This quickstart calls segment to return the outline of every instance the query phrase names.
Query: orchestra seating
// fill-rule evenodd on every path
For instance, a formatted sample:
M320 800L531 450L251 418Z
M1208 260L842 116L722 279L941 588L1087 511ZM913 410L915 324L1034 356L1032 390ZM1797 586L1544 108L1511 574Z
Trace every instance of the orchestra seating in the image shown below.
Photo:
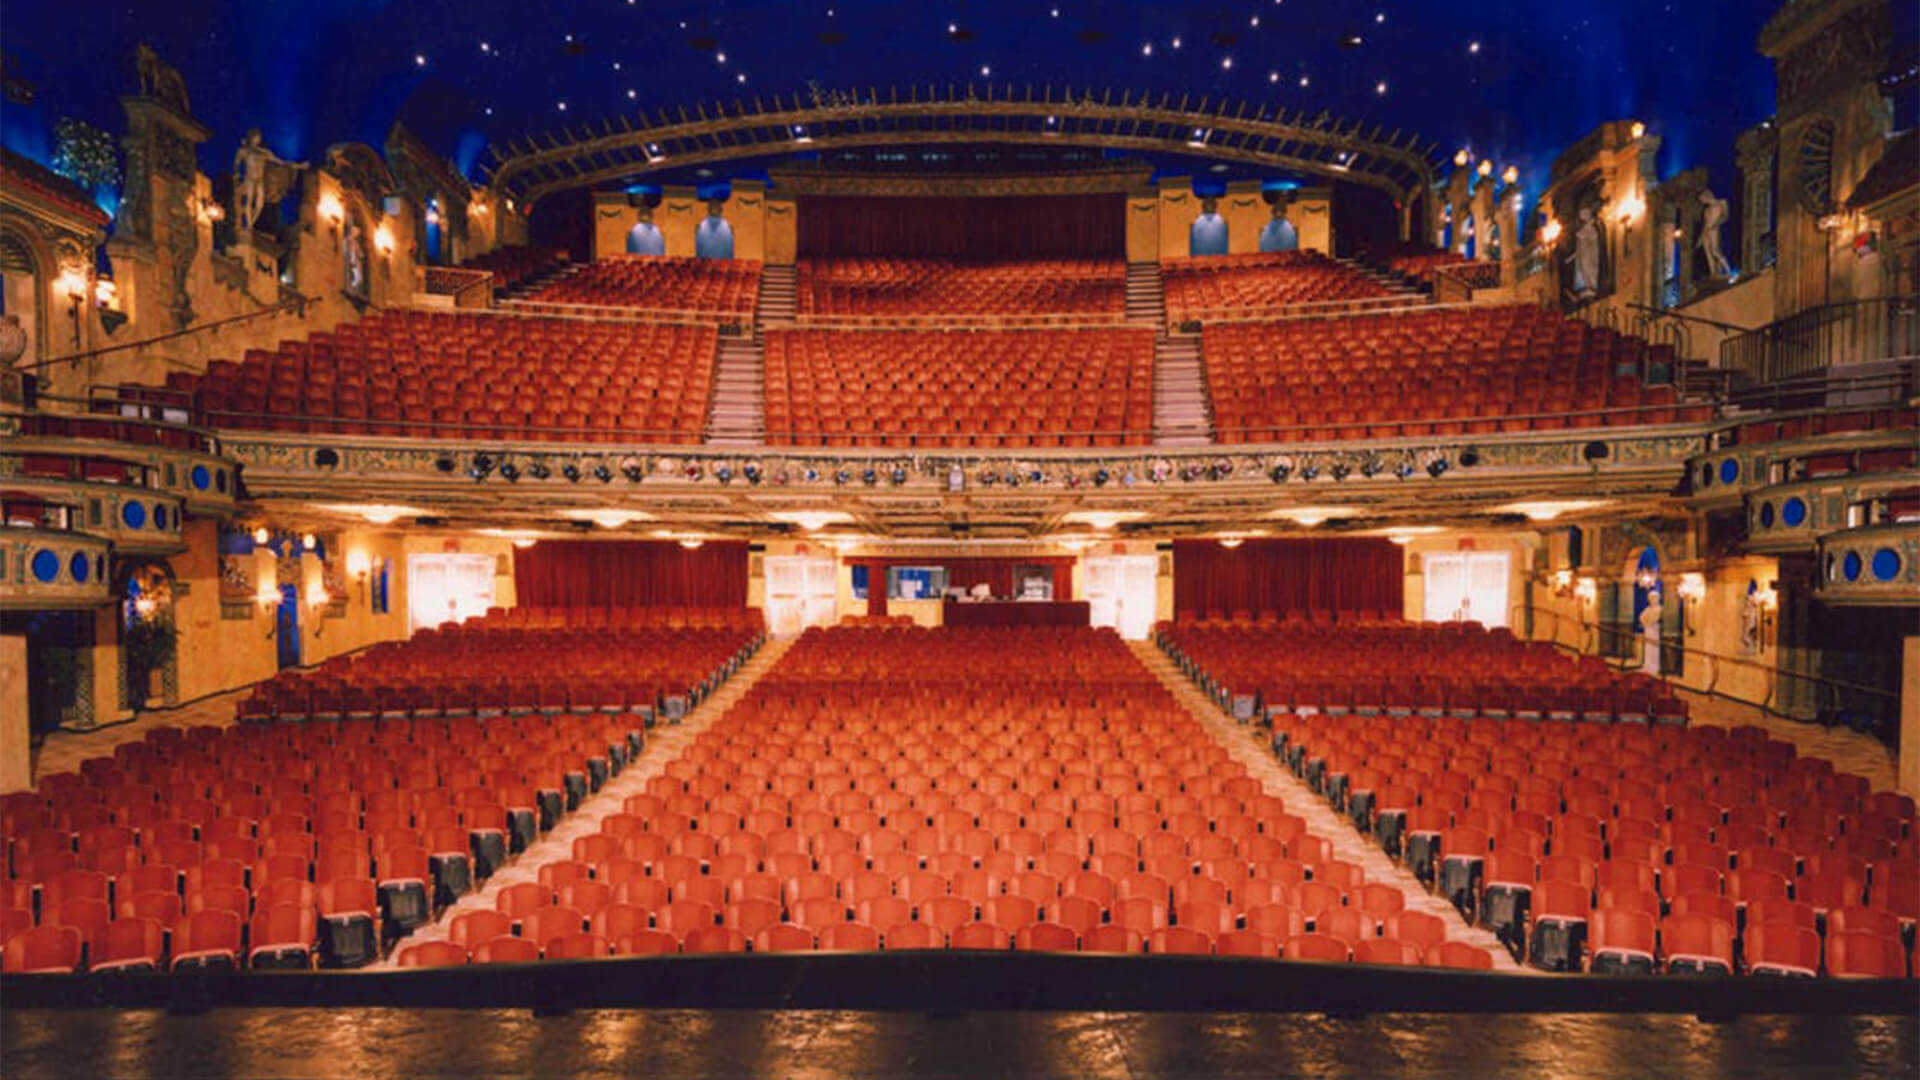
M0 798L5 847L4 970L205 970L363 966L489 875L573 809L640 750L644 718L631 707L722 678L760 638L756 611L726 613L656 612L579 622L573 631L517 629L513 617L496 617L328 662L309 675L276 680L239 710L248 722L232 727L157 728L70 773L43 777L37 789Z
M1166 309L1173 322L1229 315L1241 310L1258 310L1341 301L1366 301L1391 297L1397 294L1369 276L1317 252L1297 251L1273 253L1248 253L1170 261L1162 264Z
M775 330L765 336L766 422L769 442L777 445L1026 447L1145 445L1152 434L1154 342L1150 328L1072 330L942 331Z
M703 326L392 310L297 341L282 342L276 351L248 350L243 362L213 361L203 375L170 373L167 388L192 393L198 413L211 425L224 428L421 438L698 443L702 437L714 373L718 331Z
M563 249L513 246L508 246L471 258L461 266L467 269L492 271L496 290L511 290L567 264L569 255Z
M1647 385L1641 373L1672 364L1672 349L1561 317L1541 307L1513 305L1212 325L1203 331L1202 344L1217 437L1222 442L1317 441L1653 424L1712 419L1710 404L1680 401L1672 385Z
M523 299L533 303L627 307L740 316L751 315L757 301L762 264L758 261L705 259L686 257L607 255L539 288Z
M1609 692L1585 660L1554 666L1471 624L1273 627L1242 622L1162 625L1161 643L1219 693L1263 691L1275 752L1317 792L1466 916L1496 933L1517 957L1545 970L1639 973L1911 976L1914 923L1920 915L1920 853L1912 799L1870 785L1753 728L1691 727L1647 685L1623 678ZM1387 678L1327 674L1392 670Z
M969 262L935 259L884 258L801 259L797 269L799 313L803 319L812 316L890 316L926 314L1005 316L1040 314L1122 315L1125 307L1125 262L1107 259L1041 259L1013 262Z
M794 950L965 949L1201 954L1488 967L1488 954L1448 936L1439 917L1402 911L1403 893L1332 857L1331 850L1179 706L1111 630L1041 628L949 630L843 627L809 630L759 683L591 834L480 918L460 948L402 957L402 964L621 955ZM980 657L1020 655L1025 664L980 666Z

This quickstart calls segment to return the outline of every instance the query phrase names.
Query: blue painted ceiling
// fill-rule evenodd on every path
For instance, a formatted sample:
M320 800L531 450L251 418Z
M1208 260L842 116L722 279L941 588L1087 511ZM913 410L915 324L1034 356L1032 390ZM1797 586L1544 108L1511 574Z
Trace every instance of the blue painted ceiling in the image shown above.
M1166 91L1267 102L1417 131L1440 144L1521 167L1527 189L1538 191L1553 155L1602 121L1637 116L1662 138L1662 173L1706 163L1719 191L1732 192L1734 135L1771 113L1775 79L1753 42L1777 0L1622 0L1608 4L1531 0L1442 5L1391 0L1246 0L1179 7L1077 0L1050 2L807 0L801 2L550 0L536 5L426 0L201 0L192 3L67 1L8 4L4 18L4 71L10 95L0 114L8 146L47 161L53 123L69 114L116 133L125 123L116 98L134 89L133 48L144 40L185 74L197 115L216 132L202 152L203 169L225 172L240 135L257 125L283 157L313 160L331 143L358 139L379 146L397 117L475 176L486 141L603 119L628 110L821 89L985 82Z

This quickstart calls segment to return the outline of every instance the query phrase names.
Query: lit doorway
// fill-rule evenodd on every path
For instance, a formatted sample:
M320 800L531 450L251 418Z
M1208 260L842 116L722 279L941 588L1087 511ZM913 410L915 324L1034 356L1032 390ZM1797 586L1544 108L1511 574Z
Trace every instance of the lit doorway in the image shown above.
M790 556L770 556L765 559L766 587L766 616L771 632L776 636L794 636L811 626L833 624L837 611L836 588L836 560L830 557Z
M1085 560L1085 582L1091 624L1096 627L1115 627L1124 639L1145 639L1151 633L1157 602L1157 557L1149 555L1094 558Z
M1431 622L1472 621L1490 628L1508 626L1510 554L1506 552L1460 552L1427 555L1424 560L1425 578L1424 619Z
M495 559L489 554L414 554L409 556L407 588L411 629L415 631L486 614L494 603Z

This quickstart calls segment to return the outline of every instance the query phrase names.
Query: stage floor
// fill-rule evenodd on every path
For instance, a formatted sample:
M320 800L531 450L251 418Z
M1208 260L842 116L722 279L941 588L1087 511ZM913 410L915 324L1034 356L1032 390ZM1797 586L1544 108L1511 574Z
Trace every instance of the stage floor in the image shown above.
M1280 1015L1058 1013L885 1014L830 1012L587 1011L538 1018L523 1010L366 1009L247 1009L180 1015L148 1010L7 1010L0 1013L0 1072L10 1080L83 1077L418 1078L641 1076L663 1079L749 1077L1192 1077L1381 1076L1577 1078L1594 1077L1867 1077L1920 1075L1920 1022L1914 1018L1750 1017L1722 1024L1671 1016L1607 1015L1379 1016L1351 1019Z

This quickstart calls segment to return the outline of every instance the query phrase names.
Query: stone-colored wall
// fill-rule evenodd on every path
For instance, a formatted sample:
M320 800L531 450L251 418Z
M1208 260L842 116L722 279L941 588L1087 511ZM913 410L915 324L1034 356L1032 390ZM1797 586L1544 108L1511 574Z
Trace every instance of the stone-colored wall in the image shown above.
M1126 240L1127 259L1132 262L1149 262L1158 260L1161 252L1160 245L1159 203L1158 196L1152 193L1130 196L1127 203Z
M667 255L691 258L696 254L695 235L699 222L707 216L706 204L695 197L696 188L680 186L669 186L664 189L662 201L655 212L655 221L662 230Z
M0 634L0 794L30 789L32 785L30 716L27 669L27 638L20 634Z
M1261 186L1258 181L1236 181L1229 184L1226 196L1219 200L1219 211L1228 223L1229 253L1249 253L1258 251L1260 234L1271 217L1271 209L1262 196Z
M797 205L792 199L778 199L768 198L765 210L765 223L764 256L765 262L770 265L792 265L797 259Z

